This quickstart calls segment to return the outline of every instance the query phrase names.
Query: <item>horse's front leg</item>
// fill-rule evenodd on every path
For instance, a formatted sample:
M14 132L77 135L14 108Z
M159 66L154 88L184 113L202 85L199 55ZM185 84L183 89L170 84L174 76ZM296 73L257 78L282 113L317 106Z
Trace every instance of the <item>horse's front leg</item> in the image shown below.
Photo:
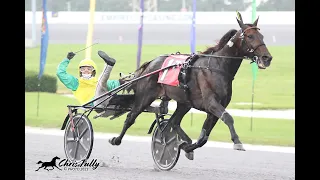
M207 142L209 137L212 130L216 124L219 118L211 114L207 113L207 117L204 123L199 137L197 141L197 142L194 143L185 147L185 151L187 152L190 152L198 148L203 146Z
M220 118L228 127L231 135L231 139L234 143L234 149L237 150L245 151L245 148L244 150L243 145L239 139L239 137L236 132L234 125L234 120L233 118L226 110L214 97L215 96L211 96L208 98L208 102L205 108L206 108L206 112L208 112Z

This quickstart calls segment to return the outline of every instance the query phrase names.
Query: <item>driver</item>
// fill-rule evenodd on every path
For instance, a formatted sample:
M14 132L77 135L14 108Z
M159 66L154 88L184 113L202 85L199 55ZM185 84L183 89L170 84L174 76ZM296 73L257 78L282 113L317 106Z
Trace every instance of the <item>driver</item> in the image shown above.
M110 72L111 74L112 69L116 62L116 60L110 57L102 51L97 52L102 58L105 62L104 68L99 78L96 77L97 67L94 61L90 59L85 59L80 62L78 67L79 73L79 77L75 77L67 72L67 68L69 64L71 59L75 56L75 53L71 52L68 53L66 58L61 61L57 68L56 74L58 78L65 87L71 90L74 96L80 104L84 104L105 93L113 89L118 87L125 82L120 79L118 80L109 80ZM109 99L97 107L102 107L108 104ZM97 104L103 100L101 97L101 101L96 101L90 104L92 106Z

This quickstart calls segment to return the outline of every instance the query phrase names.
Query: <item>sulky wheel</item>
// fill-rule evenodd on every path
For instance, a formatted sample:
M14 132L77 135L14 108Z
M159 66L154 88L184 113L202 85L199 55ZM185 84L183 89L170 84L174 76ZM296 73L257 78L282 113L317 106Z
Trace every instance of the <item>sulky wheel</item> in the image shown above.
M76 114L73 118L73 122L69 120L65 130L64 141L64 149L67 159L73 162L79 162L79 161L88 159L91 153L93 145L93 141L94 141L92 125L90 121L86 115L78 114Z
M164 132L162 134L158 125L152 135L151 151L153 159L155 164L158 169L168 171L172 169L176 164L179 158L180 153L180 149L178 146L178 141L179 143L180 139L178 136L176 131L172 128L168 126ZM164 129L165 126L168 122L168 120L164 120L160 122L161 129Z

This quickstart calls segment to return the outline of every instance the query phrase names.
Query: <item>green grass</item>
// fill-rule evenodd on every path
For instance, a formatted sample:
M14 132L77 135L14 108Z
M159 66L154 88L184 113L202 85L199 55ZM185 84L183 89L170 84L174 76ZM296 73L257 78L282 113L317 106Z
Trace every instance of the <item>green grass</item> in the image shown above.
M255 83L255 90L254 103L260 103L254 106L255 109L291 109L295 108L294 98L295 100L295 73L295 51L294 46L288 46L286 47L269 47L269 49L274 58L270 67L265 70L259 70L257 80ZM117 63L111 74L110 79L117 79L119 76L119 72L127 73L132 72L136 69L136 61L137 45L105 45L99 44L92 47L92 57L99 68L98 73L99 75L104 65L103 60L95 53L99 50L103 50L116 59ZM252 78L251 66L249 65L249 61L243 61L233 83L233 96L229 108L246 109L251 108L250 104L246 105L239 105L238 102L251 102ZM46 65L44 73L54 75L58 64L66 56L68 51L76 51L85 47L85 45L62 45L62 44L49 45ZM183 53L189 53L190 49L188 45L184 46L149 45L148 45L144 45L142 51L142 63L150 60L161 54L173 53L179 51ZM40 48L34 48L32 49L26 49L25 60L25 65L27 70L33 70L38 72L39 68L39 62ZM74 75L77 75L77 68L79 63L85 56L84 50L73 58L68 68L68 72ZM62 83L58 81L58 92L69 93L71 92L64 87ZM196 49L200 51L204 50L206 46L198 46Z
M250 118L234 117L235 121L235 127L242 143L273 145L286 146L295 146L295 122L291 120L271 119L253 118L253 132L250 131ZM37 93L25 93L26 106L25 113L26 120L25 122L27 126L31 126L55 128L60 128L63 122L68 110L66 106L69 104L77 104L75 99L56 94L46 93L40 93L39 109L39 113L37 117ZM95 132L99 132L120 133L125 119L126 115L120 117L111 121L109 119L103 118L94 119L92 118L96 113L93 111L89 118L91 119L93 126ZM197 139L200 133L206 115L193 113L193 120L191 126L191 114L187 114L182 121L182 127L189 136L194 139ZM127 131L127 134L134 135L148 135L147 132L152 122L155 118L154 114L150 113L143 113L138 116L135 124ZM225 124L219 120L211 134L209 140L231 142L229 130Z

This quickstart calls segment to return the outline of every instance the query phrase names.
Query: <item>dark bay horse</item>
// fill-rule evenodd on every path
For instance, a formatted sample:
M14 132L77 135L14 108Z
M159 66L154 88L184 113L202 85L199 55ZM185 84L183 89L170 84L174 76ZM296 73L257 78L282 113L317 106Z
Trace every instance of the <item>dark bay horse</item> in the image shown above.
M132 88L135 94L135 98L132 110L128 114L120 135L109 140L112 145L120 145L121 141L127 130L135 121L138 115L155 100L159 97L167 97L177 102L177 108L170 119L171 127L175 129L184 142L182 148L186 153L187 158L193 160L193 150L203 146L207 141L211 131L217 122L219 118L228 126L234 146L234 150L245 150L235 130L233 117L225 110L231 100L232 94L232 81L244 59L250 59L256 62L260 70L270 66L272 58L263 40L263 36L258 30L258 17L253 24L244 24L240 13L238 13L237 21L240 27L240 30L231 29L224 35L216 46L211 47L197 55L199 58L194 63L190 71L190 80L188 81L189 91L188 95L180 88L157 83L159 74L155 74L142 79L131 85L128 89ZM192 144L192 140L185 133L180 126L181 121L185 114L192 108L198 109L207 113L207 117L204 123L198 141ZM142 65L139 69L135 71L135 78L156 70L160 69L167 56L160 56Z

